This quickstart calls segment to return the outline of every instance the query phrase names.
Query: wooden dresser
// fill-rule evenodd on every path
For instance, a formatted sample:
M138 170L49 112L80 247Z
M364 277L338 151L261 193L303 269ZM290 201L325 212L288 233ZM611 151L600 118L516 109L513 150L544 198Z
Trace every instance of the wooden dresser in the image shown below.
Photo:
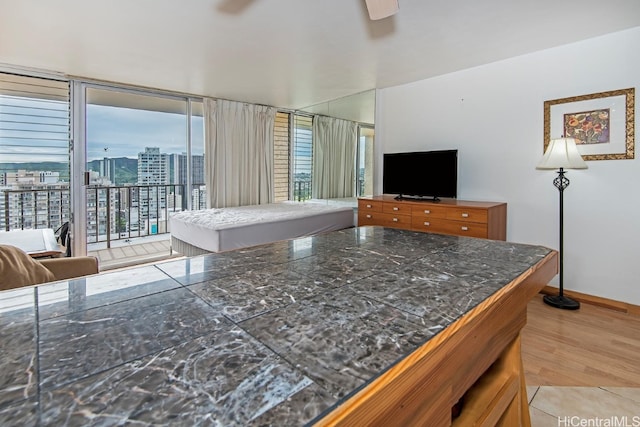
M506 240L506 228L507 204L499 202L489 202L467 201L452 199L443 199L439 202L416 200L397 200L392 196L383 195L358 199L358 226L374 225L445 234L484 238L499 240Z

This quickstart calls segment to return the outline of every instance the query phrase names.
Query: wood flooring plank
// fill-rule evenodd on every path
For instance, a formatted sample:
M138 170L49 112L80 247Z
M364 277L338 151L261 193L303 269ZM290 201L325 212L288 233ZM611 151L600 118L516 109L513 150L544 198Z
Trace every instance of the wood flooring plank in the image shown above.
M561 310L543 304L541 296L537 296L528 305L527 324L522 332L522 354L526 379L529 386L543 385L560 386L607 386L640 387L640 316L625 313L583 303L578 311Z

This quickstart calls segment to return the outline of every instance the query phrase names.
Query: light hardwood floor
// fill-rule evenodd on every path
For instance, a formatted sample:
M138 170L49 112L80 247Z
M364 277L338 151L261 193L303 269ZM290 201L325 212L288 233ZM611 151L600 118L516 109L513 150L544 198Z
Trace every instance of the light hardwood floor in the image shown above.
M538 296L528 304L527 324L522 332L522 354L527 386L640 387L640 316L623 313L583 303L578 311L561 310L545 305L542 301L542 296Z

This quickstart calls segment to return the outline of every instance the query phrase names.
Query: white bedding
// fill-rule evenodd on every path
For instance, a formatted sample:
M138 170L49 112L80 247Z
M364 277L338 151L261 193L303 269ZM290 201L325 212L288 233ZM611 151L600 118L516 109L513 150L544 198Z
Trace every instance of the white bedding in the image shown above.
M353 208L348 206L340 206L317 203L283 202L278 203L237 207L178 212L170 218L170 230L173 237L198 248L213 252L217 252L241 248L275 241L307 236L324 232L333 231L354 226Z

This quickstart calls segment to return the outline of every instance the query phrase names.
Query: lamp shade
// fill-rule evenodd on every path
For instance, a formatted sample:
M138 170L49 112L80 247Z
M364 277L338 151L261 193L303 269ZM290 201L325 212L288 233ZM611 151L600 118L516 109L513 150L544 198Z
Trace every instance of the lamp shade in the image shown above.
M398 0L366 0L366 4L371 21L372 20L379 20L395 14L399 10Z
M574 138L564 138L564 137L551 140L541 160L536 167L536 169L587 169L588 167L578 151Z

